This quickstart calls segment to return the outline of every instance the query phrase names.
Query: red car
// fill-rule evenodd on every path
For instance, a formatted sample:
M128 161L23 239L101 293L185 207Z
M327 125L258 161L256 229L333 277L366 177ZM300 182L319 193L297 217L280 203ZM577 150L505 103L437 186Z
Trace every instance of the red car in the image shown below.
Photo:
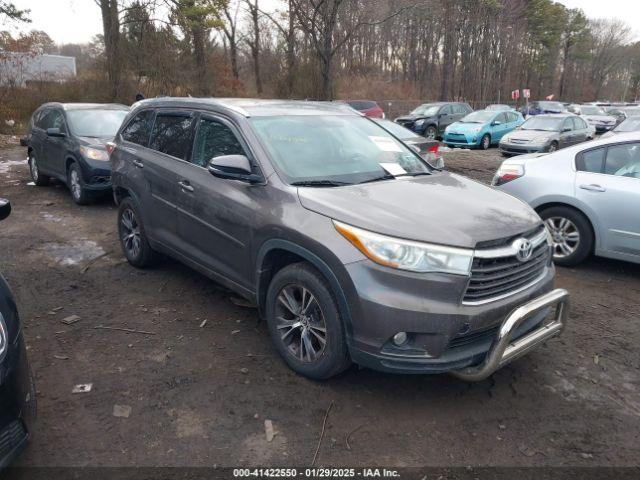
M349 105L354 109L360 112L369 117L376 118L385 118L385 114L381 107L374 101L366 100L347 100L344 102Z

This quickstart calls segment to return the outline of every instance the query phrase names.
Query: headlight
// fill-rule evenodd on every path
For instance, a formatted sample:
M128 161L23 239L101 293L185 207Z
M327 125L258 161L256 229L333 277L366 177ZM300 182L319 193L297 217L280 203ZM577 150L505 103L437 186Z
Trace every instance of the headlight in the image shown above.
M109 156L106 150L98 149L90 147L80 146L80 150L83 156L88 159L102 161L109 161Z
M420 126L422 126L425 122L425 120L423 119L419 120L418 119L415 123L415 125L419 127Z
M438 272L462 275L469 275L473 256L473 250L429 244L385 236L354 227L334 220L334 226L338 231L367 257L378 264L397 269L421 273L432 272Z
M0 312L0 364L4 358L6 351L8 347L8 333L6 325L3 317Z

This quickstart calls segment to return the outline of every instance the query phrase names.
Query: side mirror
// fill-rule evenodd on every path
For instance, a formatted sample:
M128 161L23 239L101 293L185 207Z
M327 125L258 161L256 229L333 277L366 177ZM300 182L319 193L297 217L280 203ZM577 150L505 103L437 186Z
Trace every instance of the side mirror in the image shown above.
M46 131L47 135L51 137L56 137L61 138L66 136L67 135L58 128L48 128Z
M0 220L4 220L5 219L10 215L11 211L11 204L9 200L2 198L0 198Z
M562 132L564 133L572 131L571 130L571 128L566 127L564 128L563 128Z
M253 183L258 183L262 181L262 177L253 173L249 159L243 155L225 155L212 158L208 165L208 169L211 174L217 177L221 178L238 180Z

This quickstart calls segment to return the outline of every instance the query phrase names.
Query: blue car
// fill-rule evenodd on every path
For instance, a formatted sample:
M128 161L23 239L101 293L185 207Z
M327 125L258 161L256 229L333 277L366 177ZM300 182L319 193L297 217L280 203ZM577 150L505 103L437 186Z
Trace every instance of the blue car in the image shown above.
M474 148L478 147L484 150L488 149L492 145L497 145L502 137L524 123L524 118L519 112L513 111L500 111L480 110L471 113L463 118L459 121L452 124L446 128L443 139L444 143L450 147L461 147Z

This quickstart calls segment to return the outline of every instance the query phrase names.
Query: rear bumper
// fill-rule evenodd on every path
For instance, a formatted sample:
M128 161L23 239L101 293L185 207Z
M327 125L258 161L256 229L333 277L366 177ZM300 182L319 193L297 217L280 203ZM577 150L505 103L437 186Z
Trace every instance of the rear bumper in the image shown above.
M603 133L607 132L611 130L616 126L615 124L611 125L599 125L595 124L597 125L592 125L595 129L597 133Z

